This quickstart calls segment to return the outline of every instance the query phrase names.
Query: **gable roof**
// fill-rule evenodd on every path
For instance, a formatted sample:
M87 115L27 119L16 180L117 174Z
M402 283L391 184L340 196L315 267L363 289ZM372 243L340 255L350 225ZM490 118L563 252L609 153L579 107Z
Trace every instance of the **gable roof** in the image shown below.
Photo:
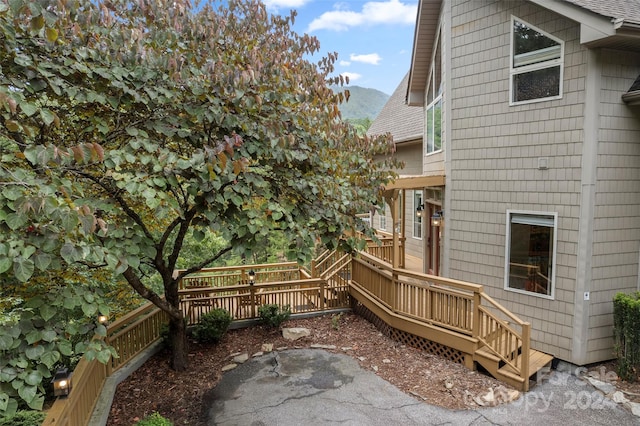
M423 139L424 113L422 107L411 107L406 104L405 99L409 78L408 72L395 90L367 131L367 135L380 135L388 132L392 134L395 143L400 143Z
M615 21L640 24L640 1L636 0L609 0L605 1L601 0L564 0L566 1L588 10L602 16L610 18Z
M634 82L630 88L629 91L622 95L622 100L626 103L630 105L640 105L640 74Z
M626 50L640 51L640 0L527 0L533 3L566 17L580 24L580 42L588 47L600 47L604 46ZM448 0L419 0L418 9L414 39L409 82L406 94L407 102L411 105L422 105L424 101L424 95L432 54L433 43L437 34L438 24L442 2Z

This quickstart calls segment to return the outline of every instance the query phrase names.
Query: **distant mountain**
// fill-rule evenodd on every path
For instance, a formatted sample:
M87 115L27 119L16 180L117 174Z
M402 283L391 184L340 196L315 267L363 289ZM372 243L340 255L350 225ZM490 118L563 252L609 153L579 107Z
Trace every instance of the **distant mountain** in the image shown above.
M350 96L348 102L343 102L339 106L343 119L357 119L368 118L373 121L382 109L390 96L378 90L370 88L365 88L357 86L339 87L334 86L333 90L337 93L345 90L349 90Z

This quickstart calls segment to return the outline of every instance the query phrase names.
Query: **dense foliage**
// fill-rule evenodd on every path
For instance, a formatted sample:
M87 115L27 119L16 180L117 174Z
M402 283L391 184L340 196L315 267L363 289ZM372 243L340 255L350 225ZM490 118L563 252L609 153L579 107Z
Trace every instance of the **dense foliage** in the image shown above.
M0 277L23 284L23 289L50 271L108 270L127 282L134 291L169 314L174 369L187 368L185 321L179 306L178 283L181 278L233 252L248 259L276 230L284 236L287 257L303 262L312 255L315 243L352 249L361 243L354 237L342 238L346 231L371 232L356 215L382 203L381 197L391 164L375 164L373 157L391 151L390 141L361 136L341 120L337 102L344 96L335 94L327 85L341 82L331 78L335 54L314 64L305 59L319 49L317 38L296 34L289 28L294 17L270 16L261 3L249 0L193 7L187 0L151 1L14 0L0 3L0 234ZM188 234L198 242L215 234L215 249L188 265L179 276L172 275L179 261L188 261L182 251ZM30 354L49 344L62 356L59 343L67 331L58 327L54 338L46 325L38 338L14 337L27 345ZM93 288L75 279L49 280L57 297ZM37 303L29 306L48 324L66 305L47 302L56 312ZM12 393L0 392L0 412L16 402ZM24 363L2 362L17 377L25 372ZM2 350L17 344L3 333ZM28 401L34 389L30 388L19 396ZM21 380L39 388L33 376ZM73 306L85 310L84 302ZM83 300L93 297L81 292Z
M614 328L615 346L618 362L618 375L625 380L634 381L640 373L640 291L630 295L622 293L618 293L614 298Z
M258 311L259 317L261 322L266 325L273 328L279 328L284 322L290 318L291 312L290 306L286 305L281 307L277 304L267 304L259 306Z
M193 328L193 337L200 342L209 342L216 343L225 335L233 319L230 313L226 310L222 308L215 308L210 311L200 316L199 321Z

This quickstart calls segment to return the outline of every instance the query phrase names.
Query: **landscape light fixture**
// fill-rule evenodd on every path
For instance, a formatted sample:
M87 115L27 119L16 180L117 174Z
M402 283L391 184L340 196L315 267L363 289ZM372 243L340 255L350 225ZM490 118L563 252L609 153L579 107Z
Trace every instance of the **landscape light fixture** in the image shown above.
M250 285L254 285L255 283L256 274L254 270L252 268L248 273L249 283Z
M432 215L431 220L431 225L435 227L438 227L442 225L443 218L444 216L443 211L437 211Z
M67 368L66 367L57 369L52 382L53 383L54 395L56 397L69 395L71 388L71 378Z
M101 324L106 326L108 321L108 317L105 315L99 315L98 318L98 322Z

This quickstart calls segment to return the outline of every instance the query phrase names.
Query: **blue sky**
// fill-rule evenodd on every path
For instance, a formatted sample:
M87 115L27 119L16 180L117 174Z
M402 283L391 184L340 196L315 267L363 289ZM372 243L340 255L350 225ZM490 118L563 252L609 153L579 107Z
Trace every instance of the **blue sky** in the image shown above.
M336 74L349 75L350 85L354 85L377 89L390 95L395 89L409 69L417 9L418 0L342 0L263 0L271 13L287 15L292 8L298 12L294 28L299 33L308 33L317 37L321 43L320 53L324 56L329 52L337 52Z

